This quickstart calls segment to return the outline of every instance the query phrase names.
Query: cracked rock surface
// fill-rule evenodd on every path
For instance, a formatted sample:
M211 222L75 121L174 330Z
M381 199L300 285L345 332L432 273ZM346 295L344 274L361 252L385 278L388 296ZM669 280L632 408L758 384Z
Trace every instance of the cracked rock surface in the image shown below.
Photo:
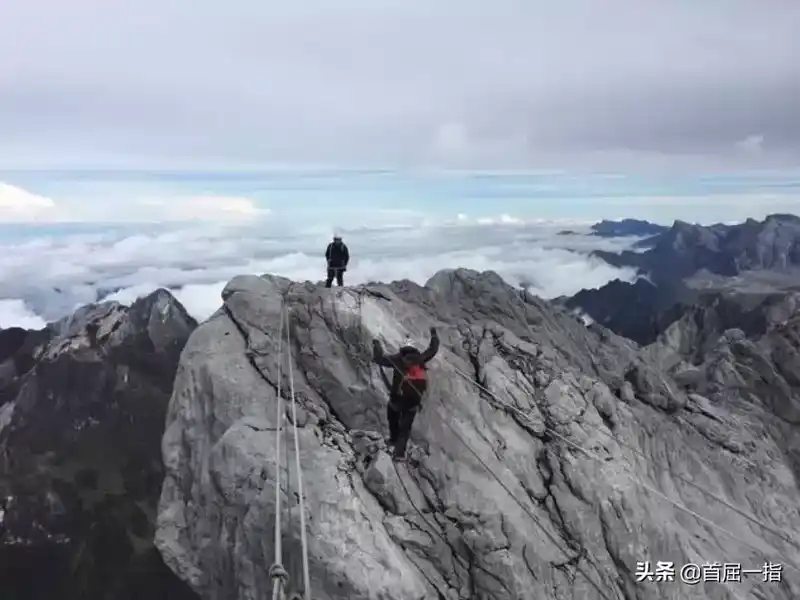
M755 341L728 330L694 369L694 388L679 384L653 349L643 349L598 326L587 328L567 312L508 286L495 274L460 270L439 272L423 287L407 281L333 290L269 276L237 276L223 291L223 308L194 331L183 351L169 408L162 448L166 468L155 541L167 564L204 598L218 600L271 598L269 568L274 561L275 491L280 478L284 561L294 590L302 584L298 490L291 428L287 429L283 466L276 470L277 396L289 397L291 363L306 506L312 595L316 600L539 599L792 599L800 596L800 527L797 442L800 324L790 319ZM429 390L411 436L409 466L394 466L385 449L387 392L370 357L372 338L392 351L408 336L426 346L430 325L440 330L441 350L429 367ZM782 582L764 583L759 575L744 576L741 583L638 582L636 572L639 561L685 563L740 563L744 569L759 569L767 562L783 564ZM283 305L288 309L290 342L279 337Z

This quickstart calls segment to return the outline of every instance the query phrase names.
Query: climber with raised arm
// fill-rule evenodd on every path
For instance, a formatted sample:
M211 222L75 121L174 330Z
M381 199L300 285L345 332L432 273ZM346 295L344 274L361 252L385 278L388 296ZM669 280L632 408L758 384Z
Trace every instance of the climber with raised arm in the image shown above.
M343 286L343 275L347 268L349 260L349 251L339 235L335 235L332 242L327 246L325 255L327 263L327 276L325 284L325 288L330 288L335 276L338 286Z
M439 339L435 327L430 327L431 340L428 347L423 353L418 350L410 339L405 341L397 353L392 355L385 355L379 340L373 340L373 361L381 367L389 367L394 371L389 392L389 402L387 408L387 418L390 432L389 443L394 447L393 458L396 462L406 462L405 454L413 423L422 401L427 385L425 366L437 354L439 347Z

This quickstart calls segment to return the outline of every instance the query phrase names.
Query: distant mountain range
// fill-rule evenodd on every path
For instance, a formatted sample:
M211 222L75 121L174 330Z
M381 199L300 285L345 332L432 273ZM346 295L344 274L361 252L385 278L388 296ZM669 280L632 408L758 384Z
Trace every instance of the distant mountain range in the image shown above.
M592 254L614 266L636 268L642 278L633 283L615 280L597 290L583 290L565 301L566 306L580 309L596 321L619 334L643 344L652 343L660 332L682 314L681 306L693 305L700 297L722 292L739 296L756 294L762 298L782 290L800 289L800 259L800 217L788 214L773 214L760 221L751 218L740 224L703 226L676 220L672 227L645 240L651 247L643 252L626 251L621 253L597 251ZM615 231L628 232L635 228L646 231L640 224L645 222L628 220L618 223L618 228L605 221L594 226L609 236ZM622 225L628 221L637 225ZM765 279L764 272L772 274Z
M786 214L769 215L763 222L752 219L737 225L714 224L708 227L675 220L672 227L658 236L652 248L642 253L628 251L620 253L597 251L592 253L617 267L636 267L655 281L670 281L691 276L703 269L718 275L733 276L743 271L757 269L784 269L800 265L800 217Z
M670 229L665 226L652 223L644 220L630 219L624 219L620 221L614 221L604 220L596 224L591 227L592 231L591 235L599 237L651 236L655 236L666 232Z

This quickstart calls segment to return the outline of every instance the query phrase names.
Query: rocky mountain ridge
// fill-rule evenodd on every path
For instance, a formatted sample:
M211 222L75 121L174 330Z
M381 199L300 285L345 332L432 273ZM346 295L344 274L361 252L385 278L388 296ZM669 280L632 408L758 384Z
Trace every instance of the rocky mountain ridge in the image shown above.
M641 253L628 251L620 253L596 251L592 254L615 266L636 267L655 282L672 281L688 277L703 269L718 275L733 276L743 271L757 269L784 269L800 265L800 217L789 214L773 214L760 221L749 219L743 223L734 225L719 224L708 226L697 225L677 220L669 230L661 234L652 248Z
M650 237L659 235L669 231L668 227L643 220L629 218L617 221L607 220L603 220L591 226L592 231L591 235L599 237L624 237L629 236Z
M653 247L645 252L628 251L617 253L599 251L594 253L614 266L638 267L641 277L632 283L615 280L598 289L586 289L563 301L566 305L584 312L593 319L620 334L641 344L649 344L673 322L678 319L704 296L729 295L731 301L739 301L749 293L763 299L772 292L780 294L792 289L800 289L800 217L776 214L769 216L762 222L751 219L737 225L715 225L707 227L676 221L670 229L652 239Z
M140 599L189 600L197 597L164 564L153 544L156 506L163 477L160 444L167 405L180 353L196 323L166 290L159 290L127 307L113 302L88 306L38 332L13 328L0 331L0 566L1 597L18 600L53 598L60 600Z
M223 290L223 307L193 332L182 354L169 407L163 449L166 472L158 513L156 543L168 565L205 599L260 598L269 596L278 473L275 463L277 389L294 384L307 508L312 595L316 600L515 599L797 598L800 593L797 408L800 365L800 320L788 315L763 332L730 329L710 335L703 355L693 355L671 337L644 349L597 325L586 328L570 312L507 286L496 274L459 270L438 272L424 287L406 281L334 290L268 276L238 276ZM369 358L370 339L379 338L392 350L409 334L423 344L431 324L441 331L442 348L430 372L431 388L412 435L410 467L396 470L383 449L385 390ZM737 562L749 569L780 562L783 566L781 582L764 582L752 575L741 583L663 584L636 581L639 561L686 563ZM300 581L297 487L280 476L281 495L294 513L282 537L291 582ZM295 376L290 383L286 365L279 371L279 322L286 306L292 343L282 344ZM286 464L294 465L294 451L288 446Z

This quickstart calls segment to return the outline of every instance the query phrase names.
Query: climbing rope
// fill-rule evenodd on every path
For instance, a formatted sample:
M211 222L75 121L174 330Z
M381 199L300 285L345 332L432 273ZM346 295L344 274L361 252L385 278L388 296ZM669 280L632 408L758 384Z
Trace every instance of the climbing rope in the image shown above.
M281 311L278 339L278 368L275 465L275 520L274 561L269 570L269 576L273 583L272 600L285 600L290 576L283 564L281 509L281 472L282 468L281 453L281 442L284 442L287 462L286 467L286 494L290 494L290 472L288 462L288 437L281 439L286 416L283 402L282 387L283 345L285 328L288 373L292 411L292 424L297 474L300 516L302 560L304 589L304 600L311 600L307 537L305 515L305 499L300 454L295 391L291 355L291 336L288 311L284 297L281 303ZM291 522L291 501L287 499L288 522ZM300 598L298 594L292 594L291 599Z
M299 502L301 534L302 562L303 569L304 595L304 600L311 600L310 575L305 514L305 496L303 484L302 469L300 454L299 439L299 435L297 421L296 401L291 356L291 346L290 331L287 313L287 321L286 334L288 358L288 368L292 409L292 422L294 438L294 446L296 462ZM284 311L289 310L284 307Z
M678 508L760 554L768 556L768 553L725 528L670 497L648 484L631 472L625 474L631 481ZM437 413L437 417L448 427L459 441L522 509L557 546L554 536L544 528L533 513L490 468L448 420ZM753 515L739 508L685 477L675 473L677 478L731 509L754 523L778 536L785 541L797 547L798 543ZM494 401L505 409L527 418L522 411L499 400L497 396L470 376L453 366L454 371L461 377L492 397ZM590 458L601 463L605 462L600 456L589 451L545 425L545 431L581 452ZM605 435L613 437L617 442L651 463L653 462L642 452L593 424L589 424ZM414 503L395 465L395 469L408 500L427 525L428 522ZM576 564L576 568L603 597L607 598L598 585ZM790 562L786 562L788 567L800 573L800 569ZM626 471L630 471L630 466L625 464ZM399 367L392 365L395 370Z
M795 548L800 549L800 543L788 535L769 525L753 514L743 510L714 493L684 476L678 473L671 473L671 475L710 498L732 510L763 529L772 533ZM661 465L656 464L653 460L637 448L621 439L615 433L585 420L582 424L588 425L598 432L612 439L621 446L629 450L656 468L664 469ZM516 408L501 402L488 390L484 386L483 390L508 409L521 412ZM532 340L537 339L527 319L522 319ZM744 457L735 457L755 468L760 468L756 464ZM670 502L676 504L673 500L667 497L662 493L657 491L653 493L662 496ZM468 379L480 388L481 385L473 379ZM463 378L467 376L454 368ZM640 485L647 486L643 481ZM686 511L691 509L684 507ZM703 516L698 518L705 520Z
M760 554L768 556L767 552L736 535L727 529L668 496L647 483L632 473L624 473L630 480L681 510L723 533ZM482 465L504 488L522 508L522 504L480 457L461 436L447 419L439 417L442 422L450 429L459 440ZM544 430L593 459L603 464L603 458L596 454L591 452L545 425ZM499 400L495 394L455 367L454 369L457 374L491 396L496 402L506 409L524 415L521 411ZM776 531L755 517L737 509L731 505L730 507L770 531ZM784 561L788 567L800 573L800 567L795 566L790 562ZM629 465L623 464L626 469L630 469ZM720 499L725 505L729 504ZM783 535L781 539L787 539Z
M272 600L282 600L288 579L288 575L283 566L282 545L281 510L281 439L284 420L285 416L283 407L282 386L282 367L283 361L282 346L284 322L285 318L284 304L285 300L282 300L278 340L278 359L276 423L275 481L275 521L274 544L274 562L270 569L269 574L273 582Z
M671 504L676 508L693 516L700 521L724 533L738 542L762 555L769 555L763 550L723 527L663 493L632 473L630 465L622 464L626 470L625 476L637 485ZM459 441L476 459L522 509L542 530L555 543L554 537L542 526L529 507L522 503L503 481L491 469L448 420L437 413L437 417L448 427ZM742 510L719 496L679 474L674 474L677 478L734 511L755 524L776 535L785 541L797 547L798 543L754 515ZM496 395L471 377L453 366L453 368L458 375L492 397L494 401L505 409L527 418L522 411L498 399ZM604 464L603 458L562 435L544 424L545 431L594 460ZM620 444L651 463L654 462L642 452L621 440L616 436L591 423L587 423L603 434L611 437ZM411 504L426 524L428 523L414 503L395 465L395 469L405 493ZM576 567L602 596L607 597L576 563ZM359 296L358 310L360 321L363 321L361 300ZM794 566L790 561L786 566L800 573L800 568ZM397 364L392 367L397 370Z
M562 547L556 537L543 526L538 518L528 507L523 504L502 480L495 474L491 470L481 458L450 424L447 420L439 417L451 429L456 437L479 462L498 482L511 497L533 521L554 546L567 557L571 554ZM575 567L604 600L611 600L599 584L594 581L581 567L577 562ZM393 463L396 474L407 497L409 502L425 523L430 525L414 502L400 475L397 465ZM496 578L494 574L478 565L474 565L480 570ZM388 388L392 387L381 368L381 374ZM408 380L410 385L421 395L420 390L413 381ZM403 373L400 367L390 360L393 369ZM446 542L446 538L439 536Z
M393 467L398 480L407 498L409 503L421 520L427 526L429 531L434 533L446 546L451 548L452 556L459 561L469 574L471 568L475 568L496 580L501 581L497 575L481 566L473 563L456 553L447 539L437 526L432 526L429 520L425 517L423 512L415 503L401 475L396 462L392 461ZM382 367L379 371L380 377L389 393L391 390L391 382L386 375ZM370 388L375 389L372 377L370 377Z

